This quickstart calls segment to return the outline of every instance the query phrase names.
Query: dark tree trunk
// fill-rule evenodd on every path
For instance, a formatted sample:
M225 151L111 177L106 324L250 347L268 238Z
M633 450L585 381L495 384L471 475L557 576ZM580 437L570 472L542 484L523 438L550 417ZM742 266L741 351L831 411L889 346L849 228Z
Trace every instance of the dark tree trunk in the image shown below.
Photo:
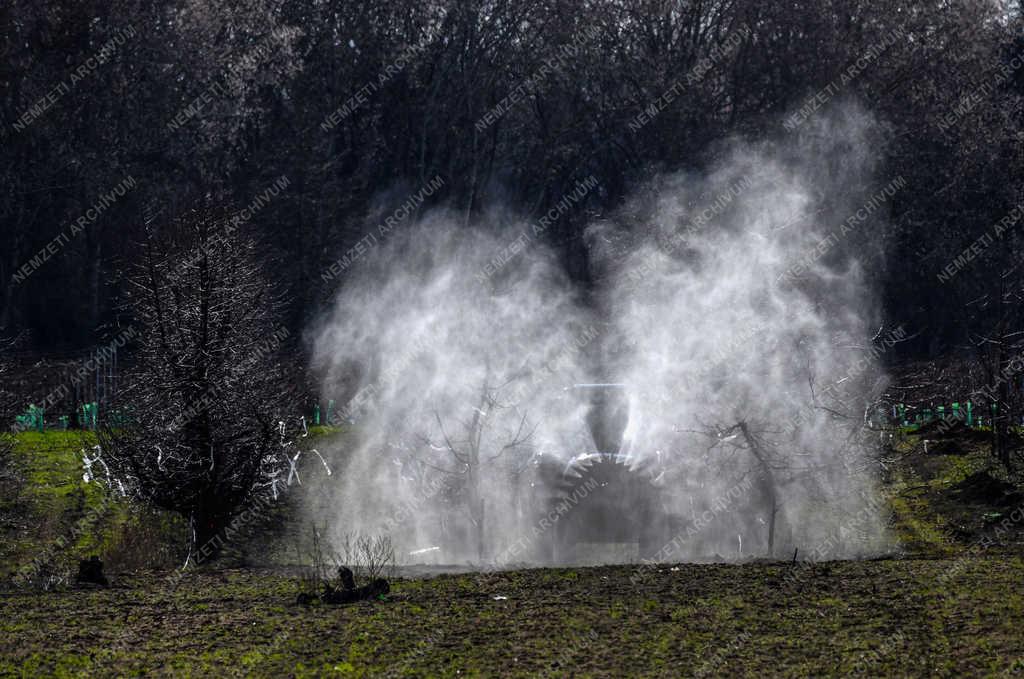
M200 563L212 560L219 556L226 544L225 529L229 526L230 518L218 508L211 508L197 511L194 516L195 544L193 552L194 558Z
M763 485L769 500L768 533L768 558L774 558L774 543L778 510L776 486L774 475L766 457L744 421L739 426L742 432L751 452L757 460L763 473Z

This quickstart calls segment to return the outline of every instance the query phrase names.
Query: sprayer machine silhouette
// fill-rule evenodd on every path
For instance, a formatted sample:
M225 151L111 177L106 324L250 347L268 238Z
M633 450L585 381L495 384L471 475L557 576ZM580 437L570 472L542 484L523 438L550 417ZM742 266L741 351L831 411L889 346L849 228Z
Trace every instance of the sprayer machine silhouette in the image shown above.
M547 527L541 535L541 560L556 564L575 560L578 546L584 544L637 543L639 558L651 557L670 539L675 522L658 481L662 472L654 458L634 459L623 450L624 434L629 421L629 410L624 384L578 384L568 388L586 403L585 423L593 443L593 449L577 453L567 461L541 455L538 460L535 506L540 524Z

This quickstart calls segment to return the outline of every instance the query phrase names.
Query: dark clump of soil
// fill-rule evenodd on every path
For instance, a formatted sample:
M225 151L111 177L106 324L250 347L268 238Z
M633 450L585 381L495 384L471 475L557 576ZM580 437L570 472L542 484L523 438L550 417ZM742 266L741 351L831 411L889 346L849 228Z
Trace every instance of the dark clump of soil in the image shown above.
M955 440L945 438L937 440L926 439L926 443L922 443L922 450L927 452L930 455L955 455L963 452L961 445Z
M339 566L338 571L338 587L325 582L323 592L314 593L308 592L301 592L296 599L296 603L305 605L317 600L330 604L345 604L380 598L390 592L390 586L387 580L381 578L377 578L362 586L356 587L353 571L345 566Z
M376 599L390 592L390 586L387 580L378 578L361 587L343 588L337 589L330 587L320 596L322 602L332 604L345 604L360 601Z
M76 578L76 582L81 585L98 585L104 587L109 586L109 582L103 571L103 562L95 555L90 558L79 562L79 570Z
M999 507L1009 507L1022 501L1022 494L1011 484L993 477L986 471L980 471L969 476L962 481L951 487L951 491L962 503L983 504Z

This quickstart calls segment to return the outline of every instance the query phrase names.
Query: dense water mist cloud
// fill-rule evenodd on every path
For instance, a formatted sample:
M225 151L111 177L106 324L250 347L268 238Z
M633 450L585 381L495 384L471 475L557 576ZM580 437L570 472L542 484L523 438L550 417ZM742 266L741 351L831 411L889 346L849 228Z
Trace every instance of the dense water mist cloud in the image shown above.
M739 558L766 555L770 522L775 555L825 546L831 558L873 553L886 547L874 482L864 466L872 450L857 431L871 392L882 379L869 340L876 333L870 288L853 253L865 254L856 230L881 217L887 195L874 199L876 129L858 108L846 107L782 141L730 145L709 172L664 177L606 221L591 225L587 235L598 276L597 305L585 306L548 247L530 238L497 268L492 264L517 236L537 226L496 215L470 226L440 211L374 249L348 277L334 307L313 331L315 365L323 374L325 393L349 402L343 414L358 423L358 442L336 453L344 467L325 511L336 537L346 532L390 533L409 560L496 562L542 561L537 544L566 521L558 503L586 517L586 504L601 493L619 494L621 506L598 520L608 523L630 513L640 500L605 480L567 490L539 469L558 467L598 448L586 424L589 402L574 383L622 383L629 418L617 464L640 476L653 499L643 505L666 517L659 559ZM586 479L586 464L569 467L568 475Z
M845 108L835 117L821 119L802 139L731 147L721 164L704 177L681 175L669 178L655 192L655 201L641 197L625 208L622 222L639 221L647 228L624 233L613 225L595 225L592 237L596 250L606 255L606 314L615 330L605 359L617 381L625 382L630 405L627 450L634 457L657 455L673 460L669 481L672 510L706 527L690 533L680 555L740 553L745 524L767 524L769 510L704 513L752 475L758 478L751 491L753 505L766 502L765 469L749 451L731 449L728 439L743 439L733 425L744 422L760 442L777 493L775 554L801 547L806 551L825 540L840 526L859 539L833 550L832 557L882 548L883 540L872 477L857 472L870 453L860 438L850 435L880 377L874 361L863 349L874 332L869 287L852 252L862 241L842 226L871 197L867 180L873 174L874 128L858 108ZM764 553L767 532L756 533L746 546L755 554ZM725 442L709 434L720 431Z
M561 438L565 427L582 421L575 405L565 403L563 387L581 377L583 348L595 339L596 330L578 304L573 290L550 252L537 246L489 277L480 272L508 243L482 228L462 229L448 215L438 212L399 236L373 256L346 287L316 341L316 363L324 369L326 384L352 396L349 413L359 424L361 443L352 453L338 495L336 524L353 530L393 532L409 550L447 543L446 555L453 559L469 555L467 530L458 496L472 482L488 500L484 512L489 534L510 535L527 510L516 491L522 489L530 461L542 442ZM476 451L480 459L477 469L467 457Z

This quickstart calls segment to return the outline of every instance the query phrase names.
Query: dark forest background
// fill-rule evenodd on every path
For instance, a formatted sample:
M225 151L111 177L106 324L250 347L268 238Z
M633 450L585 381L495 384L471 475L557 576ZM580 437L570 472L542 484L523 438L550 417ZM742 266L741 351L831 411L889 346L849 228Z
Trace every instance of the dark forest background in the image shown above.
M468 218L498 202L527 218L537 218L592 174L601 186L546 230L572 277L586 287L591 275L582 229L660 173L708 167L723 150L723 139L781 134L788 117L897 28L903 36L874 59L836 98L858 100L881 124L879 184L901 175L908 185L886 205L892 212L885 225L858 235L888 253L873 266L886 317L915 331L915 339L900 345L901 358L933 358L978 344L979 338L1020 331L1020 225L982 255L984 259L941 286L936 279L948 263L1024 200L1024 69L1007 70L1024 51L1020 2L811 0L771 3L737 0L473 0L439 3L428 0L237 0L233 2L122 0L71 1L5 0L0 12L0 337L19 337L18 350L59 354L97 345L119 323L120 273L138 257L138 229L149 220L170 220L204 202L244 209L283 176L289 183L241 227L259 235L265 261L287 300L287 323L295 340L346 277L320 275L382 219L440 175L445 185L424 199L418 212L441 204ZM135 184L21 282L15 273L127 177ZM676 96L647 124L632 130L629 123L672 87ZM489 125L477 124L514 91L523 95ZM700 80L685 78L710 57L715 63ZM736 49L723 49L733 35L748 30ZM358 103L347 115L338 112L351 100Z

